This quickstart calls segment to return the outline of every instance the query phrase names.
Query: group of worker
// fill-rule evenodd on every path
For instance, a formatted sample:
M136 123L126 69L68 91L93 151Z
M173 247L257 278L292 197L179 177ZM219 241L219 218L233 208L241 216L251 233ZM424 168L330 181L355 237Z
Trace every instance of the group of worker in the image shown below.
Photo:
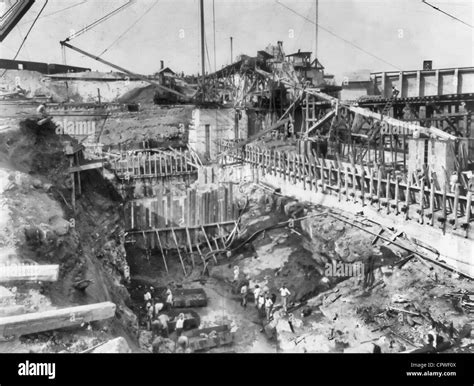
M268 289L262 289L259 285L255 285L253 291L255 306L261 319L265 319L268 323L273 317L274 307L276 303L277 295L273 293L271 295ZM246 279L240 282L240 288L241 306L245 308L247 307L248 299L250 292L249 285L250 285L248 275ZM291 293L284 283L279 290L283 312L287 314L288 304L288 299ZM239 267L235 266L233 270L233 281L234 283L238 282L240 273Z
M148 291L144 295L146 313L147 329L155 334L165 337L169 337L169 329L168 325L170 321L170 317L162 311L167 311L173 309L173 294L170 288L166 288L164 295L165 302L156 301L154 294L154 288L150 287ZM180 336L183 330L185 317L183 313L180 313L176 320L176 325L175 329L178 337Z

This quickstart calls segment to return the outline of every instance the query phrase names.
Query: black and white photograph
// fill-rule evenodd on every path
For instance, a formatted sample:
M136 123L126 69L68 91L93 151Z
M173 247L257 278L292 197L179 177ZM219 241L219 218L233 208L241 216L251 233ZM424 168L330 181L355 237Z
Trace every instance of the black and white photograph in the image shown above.
M0 368L0 384L82 381L80 362L100 369L102 360L118 383L124 366L144 377L147 372L170 372L173 363L184 363L178 374L198 382L258 381L249 374L262 363L261 385L285 382L318 366L327 381L352 378L347 366L329 372L329 363L351 363L369 381L368 366L385 374L387 380L415 384L473 384L474 374L468 363L474 351L474 110L474 0L0 0ZM228 374L212 381L213 368ZM305 382L316 384L315 373Z

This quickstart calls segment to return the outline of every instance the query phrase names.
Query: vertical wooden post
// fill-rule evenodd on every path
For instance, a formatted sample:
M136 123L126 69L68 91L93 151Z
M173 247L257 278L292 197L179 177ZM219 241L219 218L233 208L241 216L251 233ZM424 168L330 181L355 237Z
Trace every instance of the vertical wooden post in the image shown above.
M381 201L380 203L381 195L381 188L382 180L381 169L379 165L377 173L378 174L377 179L378 179L377 184L377 196L378 210L380 210L381 206Z
M400 178L397 176L395 176L395 214L398 215L399 213L399 186Z
M435 191L434 180L435 179L431 178L430 183L430 213L431 211L430 225L433 226L434 224L434 220L435 214L434 216L435 210Z
M446 230L447 214L447 181L446 181L443 186L443 190L442 207L442 211L443 225L442 230L443 228L443 233L444 235Z
M338 196L338 200L340 203L341 199L342 191L341 193L342 188L341 173L340 165L338 162L337 179Z
M454 221L454 229L457 229L458 225L458 214L459 196L459 192L460 184L456 182L455 189L454 208L453 207Z
M296 185L297 177L297 155L295 154L293 154L293 184Z
M179 245L177 239L174 229L175 228L171 228L172 235L177 248L178 255L184 272L185 276L187 276L187 273L182 256L181 254Z
M390 171L387 175L386 180L386 199L387 215L390 211L390 201L391 197L390 192L390 182L391 184L390 177Z
M74 214L76 210L75 199L75 173L71 173L72 185L72 194L71 198L73 210ZM73 158L72 156L69 157L70 162L70 166L72 169L74 163Z
M369 198L371 203L373 202L373 198L374 184L373 169L370 169L370 174L369 191Z
M419 207L420 206L419 210L420 212L420 221L423 225L424 221L424 190L425 182L423 177L420 182L420 193L419 197L420 201Z
M325 187L324 170L323 159L321 158L319 162L320 162L321 180L321 185L322 193L325 193Z
M161 241L158 230L155 231L157 237L158 243L162 256L165 268L167 273L169 273L167 265L166 258Z

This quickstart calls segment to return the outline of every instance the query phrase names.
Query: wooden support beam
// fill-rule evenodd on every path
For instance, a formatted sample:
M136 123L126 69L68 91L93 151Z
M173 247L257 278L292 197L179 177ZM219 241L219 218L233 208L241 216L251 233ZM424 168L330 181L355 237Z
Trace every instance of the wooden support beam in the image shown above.
M59 269L59 265L8 265L0 267L0 282L5 283L5 282L20 281L41 281L54 282L58 280Z
M72 167L70 167L69 171L70 173L74 173L82 171L95 169L104 167L103 166L103 162L96 162L94 163L83 165Z
M180 250L180 249L175 232L173 228L172 227L171 231L174 241L176 245L178 254L185 276L187 276L187 273L182 256Z
M211 253L212 251L212 247L208 238L204 227L202 226L201 225L201 229L203 233L205 238L210 251ZM212 256L216 264L217 264L217 260L215 256L215 254L212 255Z
M456 183L455 188L455 194L453 211L454 219L454 229L457 229L458 225L458 214L459 198L459 194L460 184L458 183Z
M190 234L189 229L190 228L186 227L186 235L189 249L192 261L193 269L195 266L195 262L193 253L191 237Z
M167 273L169 273L168 269L165 255L164 251L159 234L159 231L157 230L155 230L159 246L162 256L165 268Z
M113 302L103 302L94 304L60 309L19 315L0 318L0 336L6 337L13 336L18 336L69 327L78 326L84 323L100 320L109 319L115 316L116 306Z

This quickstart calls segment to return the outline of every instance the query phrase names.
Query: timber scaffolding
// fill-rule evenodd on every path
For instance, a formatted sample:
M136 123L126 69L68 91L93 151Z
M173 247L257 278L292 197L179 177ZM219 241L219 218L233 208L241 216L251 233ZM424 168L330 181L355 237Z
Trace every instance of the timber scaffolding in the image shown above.
M243 147L236 147L234 141L220 141L221 165L244 163L251 166L253 175L272 175L279 178L283 184L302 185L303 189L330 195L336 195L339 201L350 201L365 206L373 206L379 212L401 216L407 221L415 221L430 227L440 227L444 233L450 232L466 238L472 238L472 191L461 196L459 182L455 186L454 192L448 192L447 184L437 190L432 180L428 188L421 180L421 186L411 185L409 179L407 183L394 173L384 172L383 167L366 167L318 157L315 151L307 146L301 146L299 151L279 151L248 144Z
M197 175L200 162L191 151L187 151L171 149L170 151L166 151L150 149L146 149L138 151L121 152L118 154L109 154L110 164L118 178L122 180L155 178L160 179L182 177Z
M124 207L125 227L127 229L126 238L127 243L136 243L139 247L148 251L157 250L161 253L166 271L168 272L168 266L166 258L170 250L176 251L182 265L184 273L187 274L184 261L188 257L194 268L195 264L195 255L199 256L205 266L206 256L210 255L216 262L215 254L226 250L232 237L238 230L238 209L233 200L233 184L229 183L227 187L222 185L216 189L208 191L199 191L195 188L187 189L186 194L182 196L172 193L164 194L160 189L155 197L149 197L128 202ZM208 253L203 253L207 247Z

